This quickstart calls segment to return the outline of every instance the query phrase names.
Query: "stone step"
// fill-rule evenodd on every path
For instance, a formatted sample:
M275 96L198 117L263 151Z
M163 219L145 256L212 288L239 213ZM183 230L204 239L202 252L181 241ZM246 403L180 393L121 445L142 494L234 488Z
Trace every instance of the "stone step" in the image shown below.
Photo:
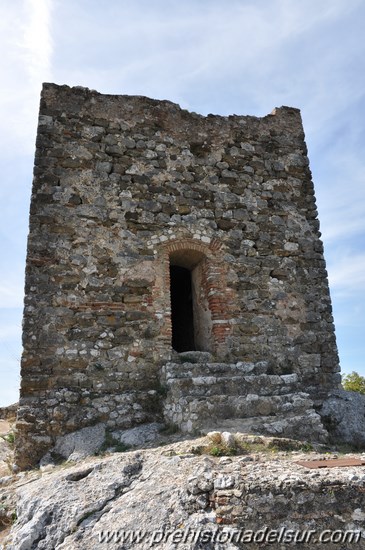
M254 395L229 397L225 395L217 395L204 398L195 398L191 396L182 397L178 400L167 397L164 412L167 421L178 425L182 431L191 433L197 430L205 432L213 430L228 431L232 430L250 433L259 433L289 437L300 439L311 438L313 433L316 440L324 441L326 434L318 414L314 411L312 402L307 393L294 393L290 394L271 396L272 397Z
M284 375L269 375L265 374L257 375L247 375L237 374L236 370L230 374L226 373L223 375L217 372L215 374L178 378L166 377L162 382L166 387L168 391L174 399L187 396L201 397L205 397L217 395L234 396L240 395L245 397L250 394L269 396L287 394L295 391L298 384L298 377L296 374Z
M213 362L213 356L210 352L196 351L192 351L180 352L180 353L173 351L173 356L174 362L179 363L185 363L187 362L192 363L196 363Z
M228 418L249 418L261 416L270 416L290 414L303 414L312 408L312 402L306 393L293 393L291 394L270 396L260 396L252 394L245 396L240 395L236 396L218 395L203 397L185 396L177 399L173 396L168 395L165 402L165 412L170 418L172 422L181 425L189 419L194 421L199 421L201 425L207 420L214 422L220 420Z
M224 419L213 421L206 421L201 428L201 433L208 433L211 431L225 431L233 433L245 433L259 435L267 435L280 437L284 437L306 441L314 441L322 443L326 442L328 438L328 434L322 424L320 416L313 409L309 409L303 414L290 414L270 416L264 416L248 418L238 418Z
M167 380L171 378L178 379L206 376L227 376L250 375L259 375L267 373L268 363L265 361L254 363L243 362L231 363L222 363L209 361L193 362L187 361L189 362L170 362L164 365L162 369L162 376ZM189 354L194 352L184 352Z
M174 356L173 361L164 365L161 372L161 384L166 387L167 393L164 405L164 414L166 421L175 424L184 432L193 433L197 431L224 430L232 431L232 427L236 426L236 431L259 434L275 435L292 438L325 441L327 434L308 394L297 391L299 384L298 375L294 373L283 375L268 374L268 362L249 363L245 362L229 363L214 362L209 354L201 352L188 352Z

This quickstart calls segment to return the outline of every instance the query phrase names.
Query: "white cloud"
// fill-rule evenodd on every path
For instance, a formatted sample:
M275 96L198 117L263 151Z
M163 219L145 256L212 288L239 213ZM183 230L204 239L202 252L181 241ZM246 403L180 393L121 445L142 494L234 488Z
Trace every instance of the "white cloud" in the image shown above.
M139 94L168 99L203 114L210 112L225 114L236 113L266 115L275 107L285 104L304 108L306 130L313 136L322 134L327 122L348 100L349 95L356 96L365 88L350 78L343 79L343 71L348 66L349 54L356 50L361 54L362 42L358 41L360 31L355 29L352 37L347 31L347 41L338 40L337 33L348 28L345 23L361 5L361 0L346 2L342 0L306 0L295 2L291 0L256 1L189 1L181 2L112 1L95 5L91 14L82 0L72 2L66 0L55 6L54 28L58 46L55 57L54 77L57 82L88 86L107 93ZM356 78L361 81L361 73L356 70Z
M363 294L363 290L365 287L365 253L361 254L351 253L347 252L342 254L338 260L329 265L329 280L331 289L340 297Z
M20 46L24 51L23 58L25 62L30 85L39 93L39 82L51 75L51 65L52 45L50 29L51 25L51 9L52 7L51 0L25 0L25 21L24 32Z
M7 129L6 133L0 136L0 144L3 152L11 153L28 150L33 150L40 90L42 81L51 80L51 62L52 50L50 24L51 20L51 0L24 0L20 2L3 2L0 8L0 46L3 54L0 58L0 72L4 75L0 92L0 114L3 127Z
M354 198L352 202L349 196L344 196L343 203L339 197L339 202L325 205L320 210L321 229L326 248L332 247L335 251L339 242L343 241L347 241L351 239L356 239L362 235L362 239L365 240L365 224L364 211L365 201L363 197L359 197L358 201ZM357 244L361 247L361 239ZM349 193L351 193L351 186L349 186Z
M326 244L337 249L340 242L351 239L364 249L365 243L365 218L364 214L365 208L365 147L363 143L365 136L358 136L360 123L344 121L343 127L340 132L341 138L337 144L334 137L332 145L326 143L326 150L316 154L315 162L318 170L315 174L316 192L321 223L321 230Z

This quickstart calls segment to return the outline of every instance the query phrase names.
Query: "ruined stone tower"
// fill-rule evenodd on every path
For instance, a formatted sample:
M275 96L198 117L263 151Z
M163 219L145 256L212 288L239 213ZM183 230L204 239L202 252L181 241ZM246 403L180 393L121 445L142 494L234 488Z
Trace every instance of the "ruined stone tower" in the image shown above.
M187 432L234 422L247 429L307 437L323 437L323 431L311 402L320 403L329 390L338 386L340 377L327 277L300 111L282 106L263 118L247 116L202 116L182 110L177 104L140 97L103 95L87 89L44 84L41 100L31 206L26 278L21 396L17 427L18 463L23 467L35 463L61 435L102 421L109 429L126 428L163 417Z

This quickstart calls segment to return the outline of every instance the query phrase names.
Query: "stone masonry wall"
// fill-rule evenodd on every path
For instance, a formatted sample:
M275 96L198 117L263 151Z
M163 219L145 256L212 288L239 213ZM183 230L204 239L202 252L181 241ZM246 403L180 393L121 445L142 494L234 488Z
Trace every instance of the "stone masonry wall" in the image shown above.
M125 428L160 417L164 391L160 381L160 369L172 357L169 263L190 269L196 287L201 349L224 363L268 361L271 374L297 374L299 391L307 391L317 402L340 382L330 298L314 194L299 110L282 106L263 118L247 116L201 116L181 109L173 103L140 97L103 95L87 89L45 84L42 92L36 150L27 259L21 394L18 418L18 462L22 467L34 463L54 442L57 436L97 422L104 422L110 428Z

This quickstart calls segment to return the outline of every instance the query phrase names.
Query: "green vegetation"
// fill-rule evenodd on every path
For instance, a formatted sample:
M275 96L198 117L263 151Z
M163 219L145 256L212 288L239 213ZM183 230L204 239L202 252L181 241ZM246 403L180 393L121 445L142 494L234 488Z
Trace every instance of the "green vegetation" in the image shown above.
M205 449L203 454L207 454L218 457L219 456L231 456L239 454L240 449L237 445L233 446L229 446L222 441L221 434L217 433L210 437L210 441L209 445Z
M234 443L229 445L222 439L222 434L218 432L209 434L209 441L207 445L194 447L193 452L199 455L206 454L217 457L224 456L246 455L259 452L268 453L290 452L294 451L309 452L314 450L312 444L283 438L277 438L269 439L256 436L247 438L237 437L234 438Z
M352 391L360 393L365 395L365 377L364 377L353 371L352 373L343 376L342 381L343 388L347 391Z
M194 454L205 455L205 454L217 457L226 456L231 456L243 454L247 452L244 448L244 443L235 440L234 445L229 445L222 439L222 435L220 432L216 432L208 435L209 441L207 445L195 447L191 450Z

